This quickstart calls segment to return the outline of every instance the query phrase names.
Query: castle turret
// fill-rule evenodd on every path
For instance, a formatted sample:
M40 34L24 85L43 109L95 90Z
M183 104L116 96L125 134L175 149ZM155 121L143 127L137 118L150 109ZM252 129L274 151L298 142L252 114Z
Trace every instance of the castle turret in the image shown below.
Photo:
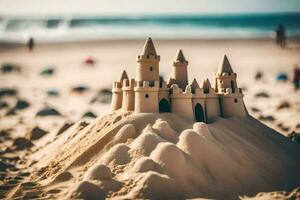
M160 57L156 52L154 45L151 38L148 38L148 39L145 44L143 50L140 55L137 56L137 78L136 76L137 81L159 81L159 65Z
M113 84L112 95L112 100L111 107L112 111L118 110L118 109L122 108L122 104L123 94L122 89L123 81L127 79L128 81L128 77L126 72L125 69L122 73L120 78L119 81L115 81Z
M226 55L224 55L217 72L215 75L215 79L216 89L217 92L220 97L221 109L221 115L226 118L227 117L237 116L240 117L246 117L247 115L247 111L243 101L243 95L242 90L237 86L236 77L237 79L237 74L233 72L232 68L230 64Z
M175 113L184 118L189 120L193 120L194 116L193 118L192 98L192 94L191 87L189 86L186 87L184 91L180 88L179 88L177 84L173 84L171 87L171 89L172 93L170 97L171 99L171 109L172 113Z
M220 107L219 98L215 91L211 86L210 82L207 78L203 83L202 86L205 96L206 100L205 101L206 121L208 123L215 121L220 116Z
M181 49L180 49L177 54L176 59L171 63L173 63L172 74L172 79L174 79L176 83L180 88L184 90L188 84L188 80L187 69L188 62L185 58Z
M218 70L216 74L215 75L215 86L216 92L225 92L226 90L226 88L231 88L233 92L234 92L237 87L236 78L237 77L236 73L234 73L226 55L224 55L218 68Z
M134 111L135 99L135 94L134 90L135 84L136 83L134 79L132 79L129 81L128 79L124 79L123 81L123 85L122 89L123 93L122 106L122 110L125 111Z
M135 109L134 107L135 112L140 113L157 113L158 111L158 97L159 85L159 81L154 81L153 85L151 85L149 81L137 81L137 84L135 88L134 87L135 95Z

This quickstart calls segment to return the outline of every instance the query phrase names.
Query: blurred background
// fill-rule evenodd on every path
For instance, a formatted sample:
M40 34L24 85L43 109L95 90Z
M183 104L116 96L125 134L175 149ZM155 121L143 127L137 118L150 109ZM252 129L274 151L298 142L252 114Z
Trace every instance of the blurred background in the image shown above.
M0 81L0 130L8 130L21 135L29 128L38 126L48 131L58 128L67 123L73 123L83 118L91 119L110 113L111 86L113 81L118 80L123 70L126 70L130 78L135 78L136 62L136 55L140 53L147 38L152 37L158 53L161 57L160 66L160 74L166 81L171 74L172 66L171 62L175 57L178 49L182 49L188 62L189 82L196 78L200 86L205 78L209 78L213 86L214 76L223 54L227 54L233 69L238 75L238 86L243 88L245 102L249 112L257 118L286 136L300 131L300 95L299 91L300 61L300 0L294 0L182 0L133 0L129 1L117 0L0 0L0 62L1 66Z

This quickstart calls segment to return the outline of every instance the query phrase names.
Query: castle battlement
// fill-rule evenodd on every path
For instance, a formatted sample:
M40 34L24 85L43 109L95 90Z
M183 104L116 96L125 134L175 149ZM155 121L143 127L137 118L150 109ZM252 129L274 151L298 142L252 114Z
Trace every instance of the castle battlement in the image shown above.
M137 81L136 83L136 87L133 89L136 91L158 91L159 89L159 81Z
M172 112L188 120L200 121L209 123L214 121L219 117L247 117L247 112L243 100L243 94L240 87L239 89L236 81L237 75L232 69L226 55L224 55L219 66L217 71L214 75L214 80L215 84L213 88L208 78L204 80L201 88L195 78L189 84L187 70L188 62L185 58L182 50L179 50L175 58L172 62L172 74L168 81L161 81L159 75L159 65L160 57L156 52L154 45L150 37L146 42L140 55L136 56L137 64L137 73L136 80L128 78L126 71L123 71L120 80L113 83L112 110L117 110L122 108L123 111L133 111L137 113L145 113Z
M130 79L130 82L128 79L124 79L126 80L123 80L123 85L122 90L133 90L136 85L136 83L135 79Z
M190 86L186 86L185 90L184 91L180 88L179 87L177 84L173 84L171 87L171 99L174 98L178 98L191 99L193 95L192 92L191 88Z

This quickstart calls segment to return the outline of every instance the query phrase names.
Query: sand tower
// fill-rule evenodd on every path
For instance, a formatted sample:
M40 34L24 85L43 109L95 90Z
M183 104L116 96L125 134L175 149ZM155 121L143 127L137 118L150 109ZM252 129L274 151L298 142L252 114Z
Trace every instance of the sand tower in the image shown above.
M187 68L188 62L185 58L183 53L181 49L180 49L177 54L176 59L171 63L173 63L172 72L172 78L179 87L184 90L188 84L188 79Z
M122 108L122 99L123 93L122 89L123 83L124 80L128 80L128 77L126 72L125 69L122 73L120 78L119 81L115 81L113 84L112 95L112 100L111 107L112 111L118 110L118 109Z
M134 87L135 95L135 109L134 107L135 112L140 113L157 113L158 111L158 97L159 85L159 81L154 81L152 86L149 81L137 81L137 84L135 88Z
M231 116L245 117L247 116L247 112L243 101L243 96L242 89L238 88L236 80L237 76L237 74L233 72L232 68L230 64L226 55L224 55L217 72L215 75L215 86L216 90L220 97L221 109L221 113L222 117L233 117Z
M135 94L134 89L136 82L134 79L132 79L129 81L128 79L124 79L126 80L123 80L123 85L122 89L123 93L122 102L122 110L125 111L134 111L135 99Z
M156 51L153 43L151 38L148 38L140 55L137 56L137 78L136 76L137 81L159 81L159 66L160 56L156 54Z

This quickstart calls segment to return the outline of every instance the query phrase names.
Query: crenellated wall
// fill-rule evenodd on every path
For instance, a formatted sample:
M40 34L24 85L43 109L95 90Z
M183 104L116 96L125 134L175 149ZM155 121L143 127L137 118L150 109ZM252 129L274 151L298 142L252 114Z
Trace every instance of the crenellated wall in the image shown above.
M137 81L136 87L134 88L135 94L135 104L134 111L138 113L148 112L149 113L156 113L159 111L158 108L158 97L159 85L159 81L152 82L146 81Z

